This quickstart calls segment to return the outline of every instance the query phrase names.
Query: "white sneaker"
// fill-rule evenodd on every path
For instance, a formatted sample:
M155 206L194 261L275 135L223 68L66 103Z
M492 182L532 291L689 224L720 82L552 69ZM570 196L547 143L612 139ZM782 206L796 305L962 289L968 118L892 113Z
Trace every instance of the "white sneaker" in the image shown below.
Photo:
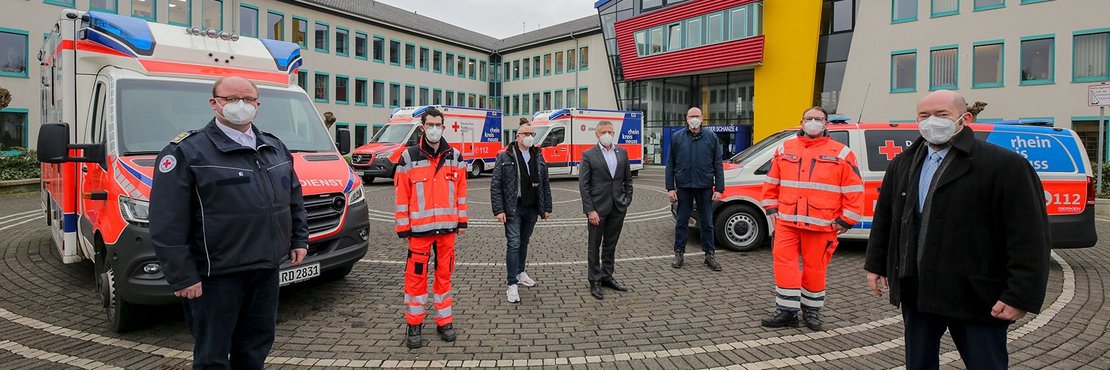
M536 282L531 278L530 278L526 272L521 272L521 273L517 275L518 282L522 285L526 286L527 287L532 287L536 285Z
M509 286L506 292L508 302L513 303L520 303L520 298L518 292L518 285L513 284Z

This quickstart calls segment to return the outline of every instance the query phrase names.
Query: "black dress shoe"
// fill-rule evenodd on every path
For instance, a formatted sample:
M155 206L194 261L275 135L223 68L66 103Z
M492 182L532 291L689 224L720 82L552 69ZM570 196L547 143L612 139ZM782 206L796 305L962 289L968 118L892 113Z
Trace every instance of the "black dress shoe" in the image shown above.
M675 254L672 261L672 267L677 269L682 267L684 263L684 257L683 253L679 252L675 252Z
M803 310L802 318L806 327L813 331L822 331L822 322L820 318L819 310Z
M604 294L601 288L601 284L597 282L590 282L590 292L592 296L596 299L600 300L604 299Z
M777 308L776 311L768 316L763 318L761 322L762 326L770 328L791 327L799 327L799 320L796 312L782 310Z
M422 325L408 325L406 336L406 346L411 349L421 348L423 345L421 334Z
M602 281L602 285L617 291L624 292L628 291L628 289L619 283L613 278L609 278Z
M457 335L456 331L453 327L453 324L447 324L442 326L437 326L437 331L443 340L447 342L452 342L456 340Z

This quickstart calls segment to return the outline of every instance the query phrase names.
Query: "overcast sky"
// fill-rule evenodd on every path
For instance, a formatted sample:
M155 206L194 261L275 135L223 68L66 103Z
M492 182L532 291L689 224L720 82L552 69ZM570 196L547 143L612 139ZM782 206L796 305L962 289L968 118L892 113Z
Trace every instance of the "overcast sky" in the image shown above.
M586 16L598 14L593 6L596 0L375 0L407 10L497 38L504 38L520 34L522 30L531 31Z

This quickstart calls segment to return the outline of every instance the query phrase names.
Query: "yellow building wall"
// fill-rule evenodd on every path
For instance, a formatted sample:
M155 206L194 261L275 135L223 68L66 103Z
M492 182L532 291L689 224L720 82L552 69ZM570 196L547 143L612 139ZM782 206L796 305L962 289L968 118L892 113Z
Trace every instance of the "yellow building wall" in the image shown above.
M765 0L764 5L764 30L765 40L763 64L755 68L754 115L754 142L758 141L776 132L798 125L805 109L813 106L817 57L822 5L822 0Z

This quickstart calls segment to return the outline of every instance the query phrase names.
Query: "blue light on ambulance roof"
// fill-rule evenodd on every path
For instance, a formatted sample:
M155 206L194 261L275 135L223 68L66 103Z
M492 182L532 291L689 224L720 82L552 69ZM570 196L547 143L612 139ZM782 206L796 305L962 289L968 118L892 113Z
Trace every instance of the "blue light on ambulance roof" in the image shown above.
M98 35L87 35L90 39L127 54L151 56L156 44L147 21L136 18L94 11L89 11L87 15L90 28L103 34L122 45L118 45L107 40L99 39Z
M290 42L267 39L259 39L268 50L273 58L279 70L291 72L301 66L302 62L300 48L297 44Z

